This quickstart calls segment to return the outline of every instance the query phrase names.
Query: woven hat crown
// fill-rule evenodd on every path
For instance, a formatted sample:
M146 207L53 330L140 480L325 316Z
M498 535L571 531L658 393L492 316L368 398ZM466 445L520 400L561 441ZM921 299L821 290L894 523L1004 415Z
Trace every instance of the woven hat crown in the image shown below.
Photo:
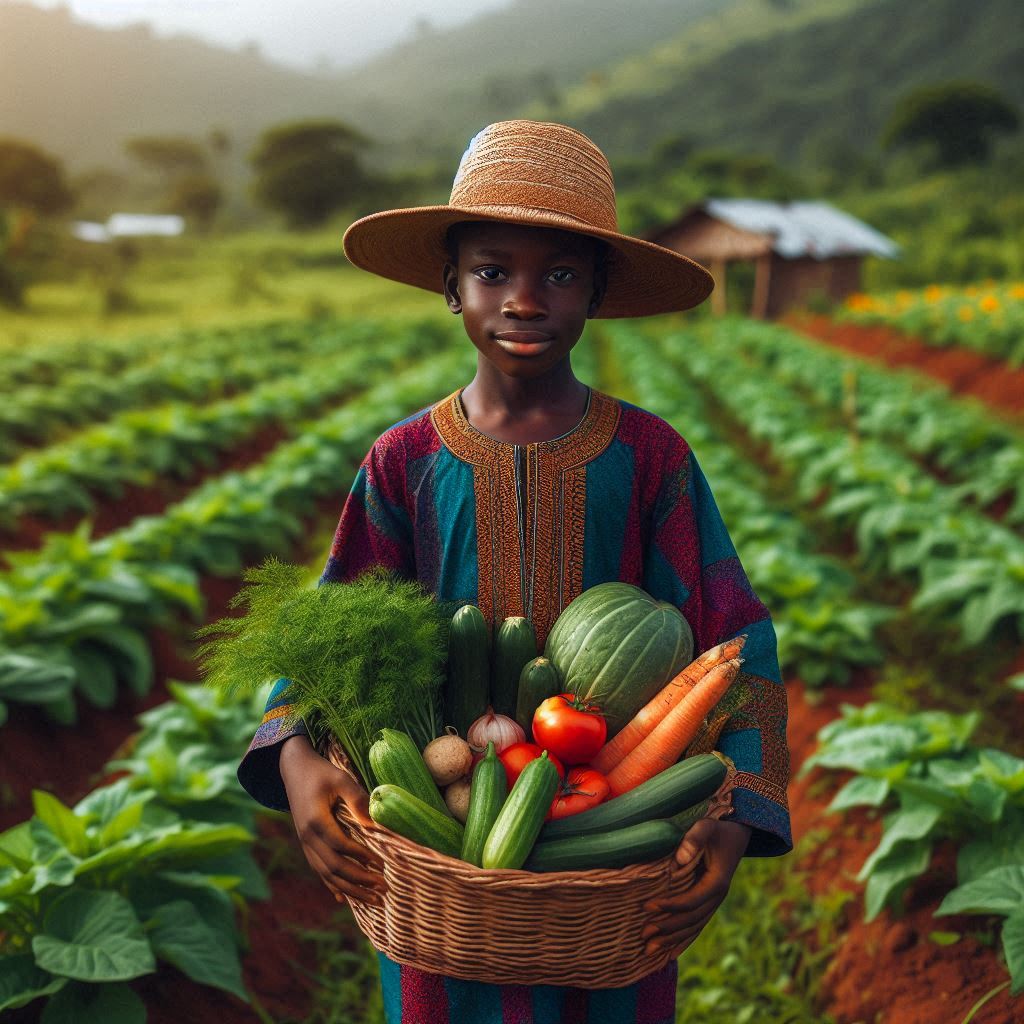
M456 207L527 207L563 215L600 230L617 232L614 180L608 160L599 148L583 134L567 126L555 123L512 120L491 124L475 135L464 152L454 179L449 205Z

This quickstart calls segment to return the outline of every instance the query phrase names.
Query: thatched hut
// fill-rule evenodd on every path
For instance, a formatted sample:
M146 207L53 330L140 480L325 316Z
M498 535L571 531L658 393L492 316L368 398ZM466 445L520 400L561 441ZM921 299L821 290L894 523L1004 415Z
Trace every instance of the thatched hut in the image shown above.
M677 220L646 235L647 239L693 258L710 269L716 281L711 307L718 312L726 311L726 272L729 262L753 261L756 265L751 315L760 318L774 318L789 308L804 304L816 291L837 302L861 288L861 260L866 254L894 258L900 250L892 240L855 218L823 202L798 202L782 203L751 199L709 199L684 211Z

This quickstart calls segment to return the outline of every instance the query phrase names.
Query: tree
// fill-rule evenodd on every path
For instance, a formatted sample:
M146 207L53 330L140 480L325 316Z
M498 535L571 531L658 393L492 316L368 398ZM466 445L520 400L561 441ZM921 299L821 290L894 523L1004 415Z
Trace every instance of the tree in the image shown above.
M0 137L0 303L17 308L23 304L24 289L28 281L24 255L28 250L29 236L39 216L61 213L74 204L74 194L65 182L63 167L59 160L26 141L9 137Z
M0 206L29 209L38 214L55 214L70 208L74 201L74 195L65 181L61 162L28 142L8 137L0 138Z
M360 162L359 150L370 142L366 137L350 126L334 120L307 120L277 126L264 132L249 158L256 175L253 187L253 198L266 207L284 214L290 228L312 227L323 223L337 210L349 205L371 182Z
M936 148L941 165L948 167L985 162L989 156L993 134L1000 132L1013 132L1019 127L1018 111L997 91L981 83L967 82L949 82L944 84L922 87L908 94L897 104L883 133L882 144L885 149L920 142L932 143Z
M195 220L204 232L209 229L216 214L223 202L224 196L218 181L208 174L200 173L182 176L172 188L166 206L167 210Z
M125 147L130 156L161 174L164 178L172 181L180 175L192 173L201 173L207 171L207 158L201 144L190 138L181 136L141 136L126 140Z

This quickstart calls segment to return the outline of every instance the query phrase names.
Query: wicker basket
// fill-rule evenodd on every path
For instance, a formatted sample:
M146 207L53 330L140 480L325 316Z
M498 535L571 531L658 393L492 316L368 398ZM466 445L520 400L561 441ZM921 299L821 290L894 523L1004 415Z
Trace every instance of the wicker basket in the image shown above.
M362 826L341 803L337 818L345 831L382 858L387 891L382 908L356 900L349 901L357 923L374 947L394 961L428 972L474 981L529 985L549 984L594 989L626 986L664 967L674 955L670 948L648 957L641 932L650 914L643 907L647 901L682 892L695 883L698 862L680 868L673 854L655 862L620 868L541 873L524 870L486 870L429 849L380 826ZM730 813L734 771L732 764L707 813L718 819ZM325 751L332 763L356 777L343 750L332 741Z

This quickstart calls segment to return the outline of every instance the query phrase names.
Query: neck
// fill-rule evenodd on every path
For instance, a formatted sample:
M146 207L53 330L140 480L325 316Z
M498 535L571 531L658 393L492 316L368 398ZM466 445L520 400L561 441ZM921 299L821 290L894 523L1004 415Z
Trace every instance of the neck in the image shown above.
M464 389L463 400L467 407L487 411L490 417L515 419L541 412L572 412L578 407L581 417L586 403L587 386L575 377L568 357L541 376L530 378L517 378L509 376L496 369L492 363L481 355L478 359L477 371L471 383Z

